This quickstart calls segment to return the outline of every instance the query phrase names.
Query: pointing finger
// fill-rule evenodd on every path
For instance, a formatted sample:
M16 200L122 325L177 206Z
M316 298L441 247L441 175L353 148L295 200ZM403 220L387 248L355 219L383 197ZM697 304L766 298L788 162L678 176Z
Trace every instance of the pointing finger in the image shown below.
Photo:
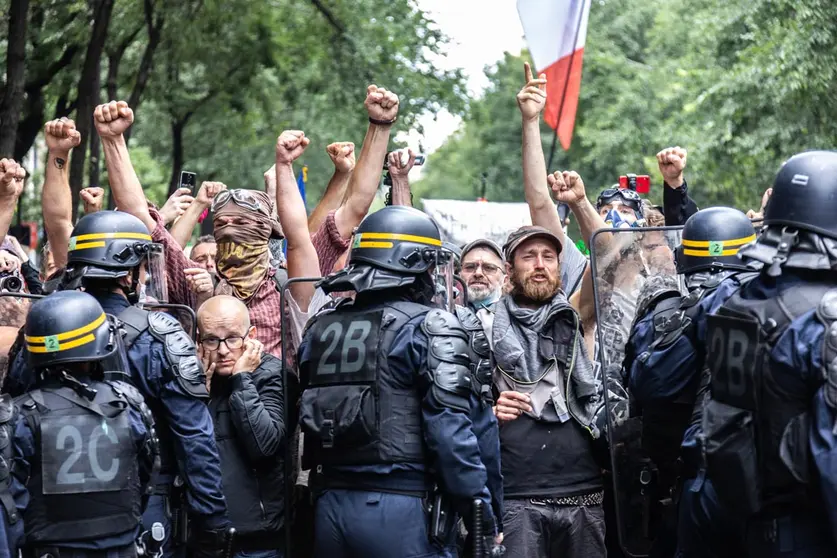
M524 62L524 76L525 82L529 82L533 79L533 75L530 64L528 62Z

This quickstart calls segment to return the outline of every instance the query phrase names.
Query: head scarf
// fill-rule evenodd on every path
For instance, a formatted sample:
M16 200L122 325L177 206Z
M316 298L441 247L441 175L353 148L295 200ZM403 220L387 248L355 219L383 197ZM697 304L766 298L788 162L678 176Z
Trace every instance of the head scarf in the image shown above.
M270 265L270 254L267 242L272 238L282 238L281 227L276 219L272 217L272 205L268 196L265 192L248 190L247 194L253 197L264 208L264 212L255 210L238 205L232 197L225 205L217 208L214 217L214 234L217 245L217 270L221 278L214 294L226 294L234 296L245 302L251 298L268 276ZM236 217L236 223L220 223L218 217Z

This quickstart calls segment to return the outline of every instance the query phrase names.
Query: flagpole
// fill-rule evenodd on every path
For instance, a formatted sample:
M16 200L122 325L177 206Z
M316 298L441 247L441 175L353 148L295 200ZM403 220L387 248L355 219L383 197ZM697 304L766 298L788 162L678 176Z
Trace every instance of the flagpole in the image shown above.
M563 90L559 107L558 118L550 150L550 154L547 165L547 173L551 168L556 148L557 142L558 132L560 125L563 109L565 99L569 82L575 54L577 50L577 43L580 32L581 25L584 17L584 11L587 0L582 0L581 7L579 14L579 19L576 27L575 34L568 66L566 78L564 82Z

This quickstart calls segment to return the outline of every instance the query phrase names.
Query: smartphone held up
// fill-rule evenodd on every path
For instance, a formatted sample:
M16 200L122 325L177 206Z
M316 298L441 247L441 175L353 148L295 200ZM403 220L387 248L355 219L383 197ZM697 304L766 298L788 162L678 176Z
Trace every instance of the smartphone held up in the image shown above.
M619 177L619 187L623 189L629 189L641 194L648 194L650 191L650 175L638 175L630 173Z
M180 188L188 188L194 197L197 193L196 186L197 183L196 178L196 173L191 172L187 171L182 171L180 178Z

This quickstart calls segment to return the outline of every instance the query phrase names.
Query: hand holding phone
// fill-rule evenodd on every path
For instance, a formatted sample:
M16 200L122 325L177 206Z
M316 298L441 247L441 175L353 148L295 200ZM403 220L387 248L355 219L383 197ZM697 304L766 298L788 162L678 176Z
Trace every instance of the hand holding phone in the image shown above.
M196 178L196 173L191 172L187 171L182 171L180 178L180 188L188 188L194 197L197 193L196 186L197 185Z
M623 189L630 189L641 194L648 194L650 191L650 175L642 175L628 174L619 177L619 187Z

